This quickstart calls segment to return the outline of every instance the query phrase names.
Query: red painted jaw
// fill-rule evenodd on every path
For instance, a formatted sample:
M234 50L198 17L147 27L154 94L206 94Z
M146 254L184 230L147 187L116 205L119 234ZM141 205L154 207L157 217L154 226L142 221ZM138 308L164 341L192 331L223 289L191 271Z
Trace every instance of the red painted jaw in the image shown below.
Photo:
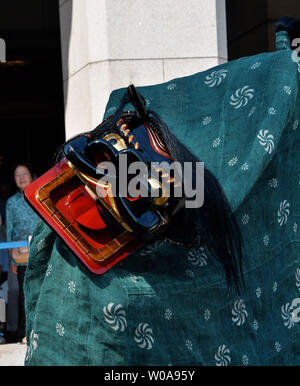
M118 229L107 223L103 215L103 208L86 189L83 183L77 176L73 169L69 166L68 162L65 158L46 173L31 183L25 190L25 197L27 201L39 215L66 243L71 249L88 268L88 269L96 274L102 274L111 268L118 262L139 248L142 244L131 231L124 229L120 226Z

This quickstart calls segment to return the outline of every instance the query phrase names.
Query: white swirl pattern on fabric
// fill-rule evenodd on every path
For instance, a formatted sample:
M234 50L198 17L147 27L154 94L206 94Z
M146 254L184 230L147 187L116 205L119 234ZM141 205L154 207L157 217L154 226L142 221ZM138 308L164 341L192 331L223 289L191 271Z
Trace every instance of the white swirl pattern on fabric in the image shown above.
M291 303L287 303L281 307L281 315L284 321L284 325L289 329L293 327L295 323L299 323L300 321L300 298L294 298Z
M148 350L152 349L154 342L153 333L152 329L148 323L139 323L138 327L136 328L135 333L134 339L140 348Z
M205 81L204 83L210 87L214 87L219 85L226 77L228 72L228 70L222 69L221 70L215 71L214 71L209 75L206 76Z
M268 130L260 130L258 135L257 136L258 140L259 138L259 142L270 155L274 149L274 136L271 134L270 134Z
M207 261L208 259L207 255L204 252L204 248L200 246L199 250L193 249L188 252L188 259L192 265L203 267L203 266L207 265Z
M105 307L103 308L104 316L105 316L105 320L110 326L113 330L123 332L126 330L127 326L126 313L122 305L121 304L115 305L115 303L110 303Z
M239 298L234 302L234 304L232 310L232 322L238 326L240 326L244 324L246 319L248 315L243 299Z
M247 105L247 104L254 96L254 89L251 88L247 85L243 87L236 90L235 94L231 95L230 100L230 104L234 106L235 109L238 109Z
M215 353L216 366L227 366L229 365L231 361L230 354L230 350L223 344L224 345L220 345L217 351L217 353Z
M278 217L278 222L280 225L281 226L287 222L287 220L289 213L289 206L290 206L288 201L286 200L285 200L280 203L280 207L277 213Z

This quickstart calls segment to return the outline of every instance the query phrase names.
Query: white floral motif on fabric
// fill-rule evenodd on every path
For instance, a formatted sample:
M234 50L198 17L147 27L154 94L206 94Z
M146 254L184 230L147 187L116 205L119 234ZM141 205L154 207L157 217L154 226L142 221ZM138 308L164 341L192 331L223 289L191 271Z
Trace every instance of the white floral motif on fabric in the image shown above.
M68 287L68 291L73 294L76 292L76 284L72 279L70 282L69 280Z
M260 298L262 291L260 287L259 286L256 290L256 294L257 298Z
M234 156L236 157L234 157L230 160L228 162L229 167L230 166L234 166L237 162L238 161L238 157Z
M185 343L188 350L192 351L193 349L193 345L191 341L192 340L187 339Z
M211 124L212 118L211 116L207 116L203 119L202 124L202 125L207 126L210 122Z
M278 182L277 178L273 178L271 179L270 179L268 183L269 187L274 188L274 189L278 187Z
M251 65L250 69L253 70L255 70L260 67L261 63L262 62L256 62L252 65Z
M284 89L285 92L289 95L291 95L292 91L290 86L285 85L283 89Z
M241 164L241 170L246 171L249 169L249 165L246 161L242 166Z
M170 320L171 319L173 314L171 310L171 308L170 310L169 308L165 310L164 317L166 320Z
M176 87L176 83L172 83L168 85L167 88L169 90L174 90Z
M274 107L270 107L268 110L268 113L271 115L276 115L276 109Z
M65 332L65 329L61 323L57 323L56 326L56 331L59 336L64 336Z
M251 117L255 111L256 109L256 108L254 105L250 110L248 116L249 117Z
M250 216L247 214L245 214L243 215L241 220L243 225L249 224L248 223L250 219Z
M295 120L294 125L293 123L292 129L295 130L297 129L299 125L299 121L297 120Z
M204 316L205 320L209 320L211 316L211 313L209 309L206 309L204 312Z
M249 362L248 356L244 354L242 357L242 364L243 366L247 366Z
M137 283L138 282L140 277L135 275L132 273L130 273L129 277L132 282Z
M114 113L117 109L115 106L113 106L111 107L107 110L108 115L109 114L110 114Z
M275 346L275 350L278 352L282 351L281 350L281 346L279 342L277 340L274 345Z
M213 147L215 148L219 146L221 141L221 140L219 137L215 139L214 140L212 144Z
M257 331L259 327L258 321L255 319L252 324L255 331Z
M269 235L265 235L263 238L263 244L266 246L268 246L270 242L270 240Z
M126 312L122 305L121 304L109 303L108 305L103 308L104 316L105 320L110 326L114 331L118 331L123 332L126 330L127 326Z
M296 280L296 286L299 291L300 291L300 269L298 268L297 268L295 276Z
M44 238L40 240L37 245L37 252L39 252L43 250L45 248L46 244L46 239Z
M45 272L46 277L50 276L50 275L52 272L52 266L50 263L47 268L46 273Z

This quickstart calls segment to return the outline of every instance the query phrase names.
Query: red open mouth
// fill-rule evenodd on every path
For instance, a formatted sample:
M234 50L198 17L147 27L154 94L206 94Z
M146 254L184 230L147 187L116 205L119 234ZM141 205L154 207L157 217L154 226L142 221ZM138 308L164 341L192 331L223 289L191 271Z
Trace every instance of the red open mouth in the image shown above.
M97 274L103 274L118 262L139 248L142 243L137 238L132 231L124 229L124 226L113 226L109 223L102 207L96 198L86 188L66 159L66 157L42 176L31 183L25 190L25 196L27 201L40 216L53 228L72 250L91 271Z

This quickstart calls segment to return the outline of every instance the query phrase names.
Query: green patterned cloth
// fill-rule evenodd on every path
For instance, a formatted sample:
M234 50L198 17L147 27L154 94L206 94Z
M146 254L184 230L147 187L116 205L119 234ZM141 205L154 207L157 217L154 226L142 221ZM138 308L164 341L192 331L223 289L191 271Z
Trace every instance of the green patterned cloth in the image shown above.
M158 243L134 253L103 276L97 276L89 272L46 225L41 222L33 237L25 284L26 298L28 347L26 357L26 365L292 365L300 365L300 267L299 244L300 184L299 141L300 119L299 72L297 64L292 61L286 32L280 32L278 36L278 51L244 58L192 75L157 85L138 88L150 108L158 113L173 132L218 178L237 217L245 242L244 266L246 289L240 296L226 296L226 279L221 267L213 261L206 249L189 250L166 243ZM111 93L105 116L115 111L125 90L121 89Z

